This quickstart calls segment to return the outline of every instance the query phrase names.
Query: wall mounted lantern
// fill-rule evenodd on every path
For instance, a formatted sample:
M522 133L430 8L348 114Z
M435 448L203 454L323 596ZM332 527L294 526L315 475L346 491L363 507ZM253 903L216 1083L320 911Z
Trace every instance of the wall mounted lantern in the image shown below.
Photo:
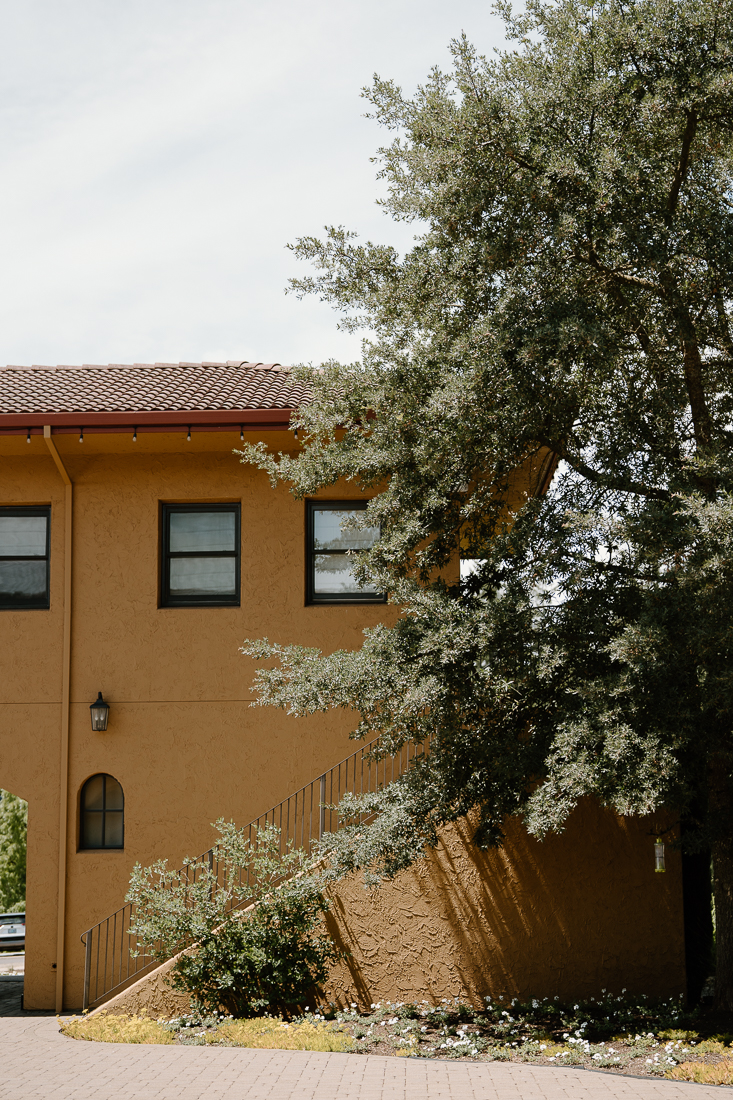
M90 705L92 731L107 731L108 717L110 706L104 700L100 691L96 701Z
M658 873L666 871L665 863L664 844L661 838L657 837L654 844L655 866L655 872Z

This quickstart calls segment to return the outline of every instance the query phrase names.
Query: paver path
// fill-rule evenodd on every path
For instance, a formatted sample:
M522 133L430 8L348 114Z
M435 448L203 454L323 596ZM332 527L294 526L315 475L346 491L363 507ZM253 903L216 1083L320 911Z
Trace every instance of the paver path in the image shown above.
M409 1100L595 1100L706 1100L727 1095L714 1087L634 1078L575 1070L501 1064L449 1063L372 1056L196 1047L123 1045L75 1041L61 1036L54 1017L12 1017L0 1019L0 1099L5 1100Z

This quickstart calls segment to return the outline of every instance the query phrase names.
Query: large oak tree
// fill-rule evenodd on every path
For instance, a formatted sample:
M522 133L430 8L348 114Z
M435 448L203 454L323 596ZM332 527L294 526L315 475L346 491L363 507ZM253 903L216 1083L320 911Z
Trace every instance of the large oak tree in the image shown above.
M562 827L580 799L591 795L625 815L657 813L676 826L666 835L692 853L712 850L717 923L718 1005L733 1010L733 265L733 4L716 0L531 0L519 17L503 9L512 49L487 61L464 40L454 42L452 72L435 71L412 98L379 78L367 93L375 116L395 137L379 154L392 217L416 222L419 235L405 256L337 229L295 247L315 268L295 289L322 296L344 313L344 324L368 329L361 363L311 371L313 403L299 412L302 453L273 460L254 448L247 455L303 496L346 476L374 495L365 522L381 526L381 540L359 565L402 609L395 626L367 630L361 650L326 655L298 646L248 642L247 653L278 659L258 671L259 701L302 713L343 706L359 713L357 736L381 736L386 750L431 736L431 751L406 778L373 801L378 823L336 856L394 872L434 842L440 825L473 809L478 815L477 844L500 844L505 816L519 813L536 836ZM502 505L514 470L550 452L558 466L548 493L529 497L510 518ZM446 579L458 546L475 567L460 584Z

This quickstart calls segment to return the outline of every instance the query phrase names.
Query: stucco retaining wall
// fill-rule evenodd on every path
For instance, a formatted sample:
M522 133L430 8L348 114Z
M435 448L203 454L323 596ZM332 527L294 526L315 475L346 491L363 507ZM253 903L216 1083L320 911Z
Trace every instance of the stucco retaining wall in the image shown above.
M323 1001L346 1005L354 1000L362 1006L381 1001L433 1001L460 996L477 1004L486 993L494 997L591 997L604 989L657 996L681 995L685 987L680 858L668 848L666 874L654 874L653 835L660 822L645 818L619 818L588 800L572 816L565 833L539 842L528 836L520 822L509 821L505 847L483 854L471 844L472 826L468 818L443 830L440 845L423 860L378 889L365 889L361 875L350 876L335 888L327 926L338 944L351 952L348 960L334 968L323 990ZM187 1000L164 983L169 963L104 1006L109 1011L172 1015L187 1011Z

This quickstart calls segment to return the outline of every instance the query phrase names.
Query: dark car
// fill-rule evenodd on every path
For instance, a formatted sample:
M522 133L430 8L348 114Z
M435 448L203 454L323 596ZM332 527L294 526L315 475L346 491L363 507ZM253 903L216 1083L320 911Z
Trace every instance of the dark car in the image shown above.
M25 912L21 913L10 913L0 914L0 951L10 949L16 950L25 948Z

